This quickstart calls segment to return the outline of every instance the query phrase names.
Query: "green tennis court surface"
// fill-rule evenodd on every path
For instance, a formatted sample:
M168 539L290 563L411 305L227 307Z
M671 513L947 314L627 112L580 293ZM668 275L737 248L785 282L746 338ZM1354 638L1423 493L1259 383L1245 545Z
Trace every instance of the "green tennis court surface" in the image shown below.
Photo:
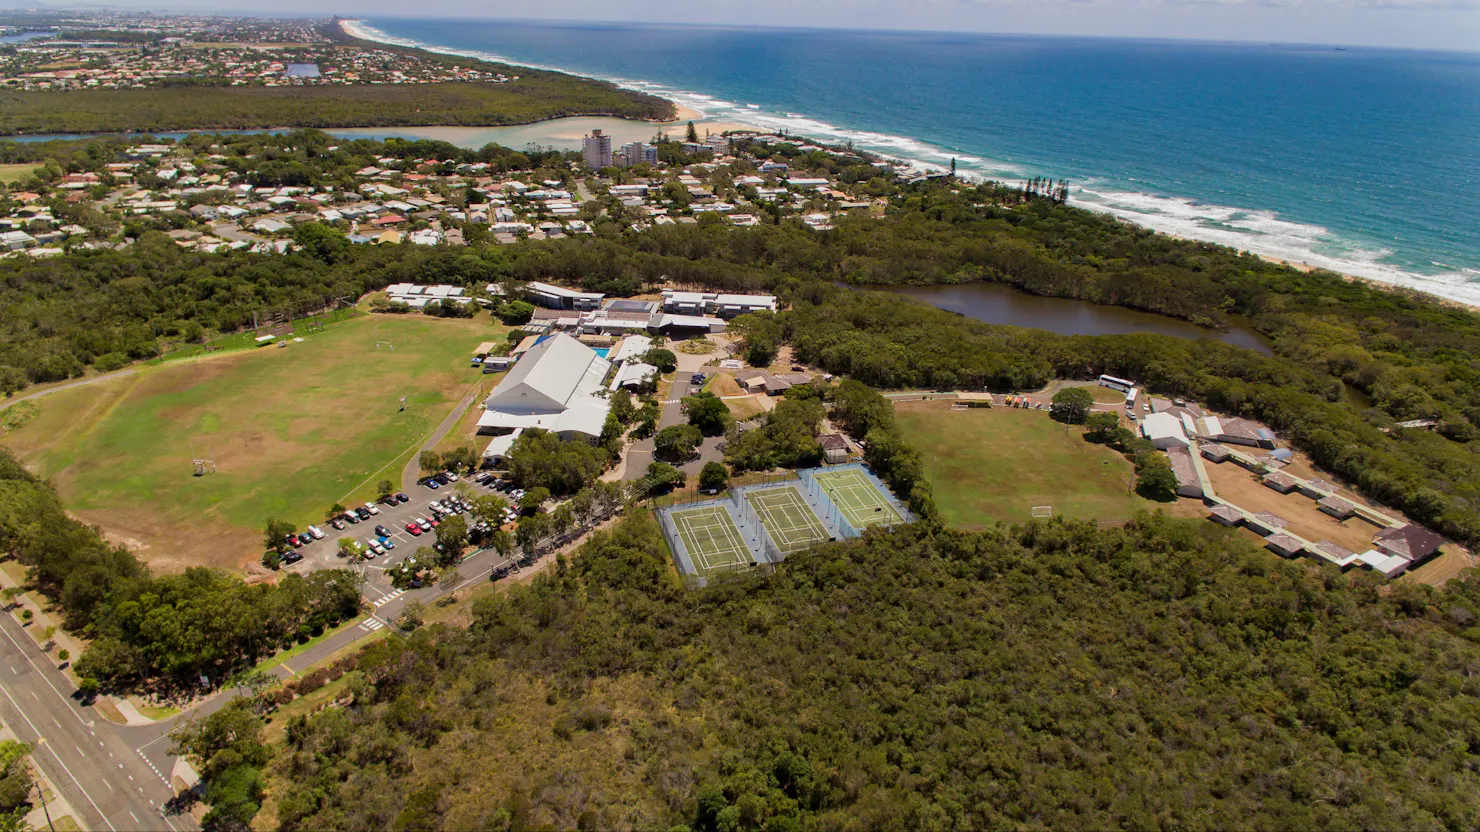
M675 510L670 513L670 518L699 575L704 576L714 572L751 566L751 554L728 511L721 505L683 510Z
M816 483L833 502L853 528L861 532L866 528L875 525L889 526L902 522L903 518L865 474L855 468L832 472L823 472L815 475Z
M829 541L831 537L798 491L790 486L776 488L747 491L744 496L780 551L787 554Z

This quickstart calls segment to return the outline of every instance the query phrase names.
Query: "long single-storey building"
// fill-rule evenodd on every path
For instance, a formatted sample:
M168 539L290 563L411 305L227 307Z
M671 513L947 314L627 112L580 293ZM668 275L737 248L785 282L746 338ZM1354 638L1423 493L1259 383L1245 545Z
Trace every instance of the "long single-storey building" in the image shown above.
M777 308L776 297L769 295L758 295L692 292L665 289L662 293L664 300L664 311L674 314L699 316L712 315L727 319L743 314L765 311L775 312Z
M1193 461L1190 449L1184 446L1171 446L1166 451L1171 467L1177 482L1176 492L1178 496L1201 498L1205 496Z
M555 309L578 310L594 310L599 308L602 300L605 296L601 293L582 292L537 281L533 281L526 286L525 293L528 300L537 305Z

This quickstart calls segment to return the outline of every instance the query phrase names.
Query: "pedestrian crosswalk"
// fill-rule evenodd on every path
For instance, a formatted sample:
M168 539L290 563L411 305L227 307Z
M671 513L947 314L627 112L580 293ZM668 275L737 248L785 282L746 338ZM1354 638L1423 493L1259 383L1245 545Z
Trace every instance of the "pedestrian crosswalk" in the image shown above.
M371 617L360 623L359 628L367 632L373 632L386 626L379 618Z
M396 590L372 602L373 606L377 609L389 602L398 598L404 594L404 590Z

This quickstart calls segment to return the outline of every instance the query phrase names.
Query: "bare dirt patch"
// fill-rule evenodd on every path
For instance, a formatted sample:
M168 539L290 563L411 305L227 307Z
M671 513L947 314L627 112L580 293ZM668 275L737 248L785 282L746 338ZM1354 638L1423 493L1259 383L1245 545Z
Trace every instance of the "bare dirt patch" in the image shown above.
M1410 580L1438 587L1464 570L1476 566L1474 557L1466 553L1456 544L1451 543L1444 547L1438 556L1418 567L1407 572L1403 579Z
M1231 462L1215 463L1204 460L1208 475L1218 496L1243 509L1254 513L1269 512L1289 522L1285 528L1312 542L1328 540L1355 552L1362 552L1372 548L1372 536L1381 529L1366 521L1356 518L1340 521L1320 511L1315 500L1295 492L1281 494L1266 486L1251 472Z

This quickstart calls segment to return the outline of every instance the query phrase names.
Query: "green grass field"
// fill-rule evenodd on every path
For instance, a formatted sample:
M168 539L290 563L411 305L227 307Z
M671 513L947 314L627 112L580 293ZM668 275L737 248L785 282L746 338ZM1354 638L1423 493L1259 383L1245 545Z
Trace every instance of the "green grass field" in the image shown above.
M950 525L978 529L1000 520L1019 524L1030 520L1033 505L1051 505L1055 514L1115 522L1127 519L1140 509L1157 507L1128 490L1134 473L1130 463L1112 450L1083 441L1081 429L1052 421L1046 413L1002 408L953 411L945 403L906 403L895 406L902 432L922 454L940 513Z
M714 573L749 567L752 556L736 525L726 509L721 506L710 506L685 510L674 510L670 516L698 576L707 577Z
M42 167L42 163L26 163L22 164L0 164L0 185L10 185L28 178L34 172Z
M828 541L830 536L817 517L807 505L803 497L794 487L789 485L776 488L746 491L744 497L753 509L771 538L781 552L787 554L814 546Z
M298 343L141 368L137 374L63 391L33 400L40 411L28 424L3 438L31 466L54 481L74 513L135 547L146 560L164 569L203 564L232 568L260 555L260 527L270 515L302 525L320 521L333 502L368 492L382 477L399 483L401 465L480 377L466 361L477 342L503 336L503 330L482 322L412 316L367 316L336 324ZM192 477L192 457L213 459L218 473ZM394 343L395 351L375 349L378 340Z
M875 525L891 526L903 522L903 517L886 499L864 473L854 468L815 474L816 483L832 501L854 529L860 531Z

